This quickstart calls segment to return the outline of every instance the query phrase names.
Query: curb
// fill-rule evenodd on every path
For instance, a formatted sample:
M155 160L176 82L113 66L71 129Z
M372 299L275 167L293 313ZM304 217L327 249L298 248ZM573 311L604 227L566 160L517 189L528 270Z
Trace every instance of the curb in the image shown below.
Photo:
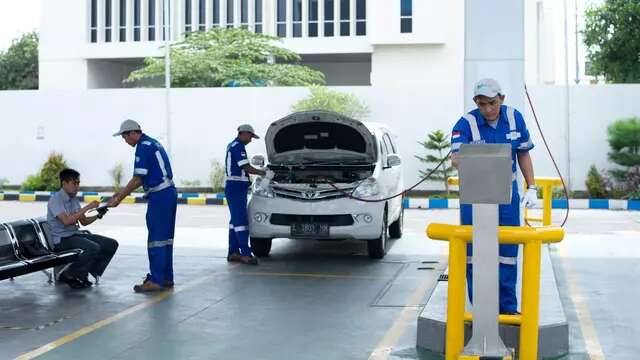
M593 209L616 210L640 210L640 200L596 199L554 199L552 202L552 209L566 209L568 204L571 209ZM402 205L406 209L458 209L460 206L459 199L425 198L405 198ZM226 200L224 194L184 193L178 193L178 204L193 205L226 205ZM48 201L53 192L39 191L33 192L0 192L0 201L43 202ZM84 192L78 194L79 199L84 202L88 202L111 197L113 193ZM129 196L123 200L123 203L131 204L146 203L147 201L140 192ZM537 210L542 208L542 200L538 200L536 206Z

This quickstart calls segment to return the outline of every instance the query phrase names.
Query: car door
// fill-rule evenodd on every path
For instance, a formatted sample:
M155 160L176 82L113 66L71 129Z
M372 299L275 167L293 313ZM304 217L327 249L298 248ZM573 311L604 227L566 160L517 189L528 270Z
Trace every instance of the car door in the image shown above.
M390 166L387 162L387 156L393 154L397 154L396 146L388 132L384 132L382 136L382 144L383 152L386 153L383 157L383 168L382 175L383 179L381 181L385 183L384 189L387 189L385 196L390 196L398 194L403 191L402 174L402 165ZM399 196L389 201L389 218L390 222L397 218L402 205L402 197Z

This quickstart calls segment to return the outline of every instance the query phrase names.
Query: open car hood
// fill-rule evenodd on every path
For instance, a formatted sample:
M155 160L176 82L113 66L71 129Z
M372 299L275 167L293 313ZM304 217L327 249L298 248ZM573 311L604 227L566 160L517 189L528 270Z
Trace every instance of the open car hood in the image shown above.
M364 163L374 163L377 158L376 141L370 130L360 121L329 111L307 111L294 113L272 123L268 129L265 138L268 159L269 163L276 165L295 165L317 163L338 162L347 163L351 162Z

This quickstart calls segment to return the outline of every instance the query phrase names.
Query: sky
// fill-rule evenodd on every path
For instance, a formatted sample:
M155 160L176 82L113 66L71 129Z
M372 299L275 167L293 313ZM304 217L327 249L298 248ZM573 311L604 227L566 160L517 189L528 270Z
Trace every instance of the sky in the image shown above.
M40 0L0 0L0 51L5 51L10 45L12 40L22 34L39 28L40 18Z

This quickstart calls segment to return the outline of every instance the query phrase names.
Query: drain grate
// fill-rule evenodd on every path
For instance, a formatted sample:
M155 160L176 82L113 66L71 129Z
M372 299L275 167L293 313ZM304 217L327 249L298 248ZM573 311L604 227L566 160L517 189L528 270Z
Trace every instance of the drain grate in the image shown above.
M448 274L441 274L438 279L438 281L448 281Z

